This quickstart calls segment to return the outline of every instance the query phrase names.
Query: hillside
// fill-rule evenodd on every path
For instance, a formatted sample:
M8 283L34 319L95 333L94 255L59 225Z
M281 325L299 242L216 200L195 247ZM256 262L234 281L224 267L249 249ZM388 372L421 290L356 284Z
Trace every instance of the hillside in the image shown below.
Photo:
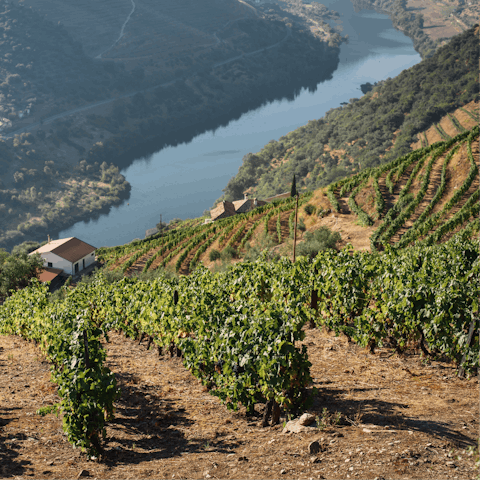
M128 70L139 66L145 69L147 74L164 69L171 69L169 62L179 62L182 57L196 58L200 54L204 54L214 50L221 59L222 45L214 35L222 33L226 24L231 24L235 30L235 24L241 20L249 21L255 19L255 11L237 0L204 0L200 2L193 0L178 0L174 2L166 0L137 0L133 1L111 0L99 2L92 0L66 1L51 0L21 0L21 3L41 12L53 23L61 23L82 46L87 55L124 64Z
M386 164L366 170L311 193L302 195L299 204L300 223L305 225L299 231L300 242L304 231L314 231L323 226L341 234L340 247L350 243L358 250L383 249L388 244L398 249L419 242L428 245L444 242L463 229L469 237L478 231L479 166L478 131L477 126L448 139L432 143ZM291 257L295 205L293 199L287 198L258 208L246 214L237 215L205 225L201 219L187 221L171 231L123 246L99 249L98 256L110 270L120 269L127 276L154 271L159 268L170 269L181 274L188 274L200 263L214 267L210 254L214 249L230 259L249 256L249 245L260 248L278 246L273 250Z
M3 132L10 126L14 128L24 119L55 113L62 109L91 102L110 95L116 95L135 82L135 78L112 65L96 62L85 54L80 43L74 40L66 29L61 25L52 23L44 18L41 12L11 3L4 2L0 8L0 24L2 55L0 66L0 116L4 117L1 125Z
M6 52L0 73L4 80L0 93L1 138L0 143L0 245L6 249L27 240L37 240L87 218L95 218L128 197L130 186L118 172L139 157L192 138L270 100L290 96L299 89L329 77L337 66L340 36L329 38L304 32L299 23L286 23L277 18L265 18L251 6L236 0L160 2L149 0L95 2L91 1L22 0L4 5L0 20ZM102 179L104 170L115 173L114 183ZM332 15L326 8L320 12L328 19ZM39 184L33 185L35 175Z
M419 140L418 135L433 124L441 121L442 117L473 101L478 101L478 59L479 55L478 26L452 38L446 46L442 47L431 57L403 72L395 78L381 82L359 99L351 99L349 105L330 110L325 117L315 120L266 145L259 153L246 155L237 175L226 185L224 199L229 200L240 197L246 190L262 199L287 190L293 174L297 175L297 185L304 190L312 190L329 184L337 179L362 169L382 164L411 151L411 145Z

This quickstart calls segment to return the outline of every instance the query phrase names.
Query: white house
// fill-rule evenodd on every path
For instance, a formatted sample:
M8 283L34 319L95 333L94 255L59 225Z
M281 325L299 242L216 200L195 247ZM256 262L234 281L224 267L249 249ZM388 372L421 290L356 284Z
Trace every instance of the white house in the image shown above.
M38 253L43 258L45 267L61 269L67 274L75 275L95 262L95 247L92 246L74 237L63 239L51 240L46 244L29 254L32 255Z

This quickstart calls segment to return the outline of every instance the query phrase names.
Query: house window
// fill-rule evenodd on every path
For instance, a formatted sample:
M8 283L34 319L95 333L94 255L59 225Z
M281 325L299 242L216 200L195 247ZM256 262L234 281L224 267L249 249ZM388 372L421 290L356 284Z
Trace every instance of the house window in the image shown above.
M52 262L48 262L47 265L49 268L52 268L53 266Z

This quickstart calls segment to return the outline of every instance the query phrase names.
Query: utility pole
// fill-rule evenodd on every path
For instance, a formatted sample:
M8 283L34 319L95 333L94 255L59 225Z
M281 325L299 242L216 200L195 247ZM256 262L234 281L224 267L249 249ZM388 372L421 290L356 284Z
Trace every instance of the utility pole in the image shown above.
M294 234L293 253L293 263L295 263L296 259L296 244L297 230L298 210L298 193L296 196L295 219L294 228Z

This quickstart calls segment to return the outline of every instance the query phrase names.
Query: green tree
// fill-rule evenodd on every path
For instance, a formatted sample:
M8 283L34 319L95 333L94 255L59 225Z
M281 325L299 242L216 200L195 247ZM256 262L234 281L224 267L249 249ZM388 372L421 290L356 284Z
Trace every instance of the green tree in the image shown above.
M17 290L26 287L32 278L37 276L38 272L43 266L43 259L38 255L29 255L23 252L18 255L12 255L6 256L0 252L0 296L8 296L11 290Z
M294 197L298 195L296 187L296 179L294 174L291 189L291 197Z

